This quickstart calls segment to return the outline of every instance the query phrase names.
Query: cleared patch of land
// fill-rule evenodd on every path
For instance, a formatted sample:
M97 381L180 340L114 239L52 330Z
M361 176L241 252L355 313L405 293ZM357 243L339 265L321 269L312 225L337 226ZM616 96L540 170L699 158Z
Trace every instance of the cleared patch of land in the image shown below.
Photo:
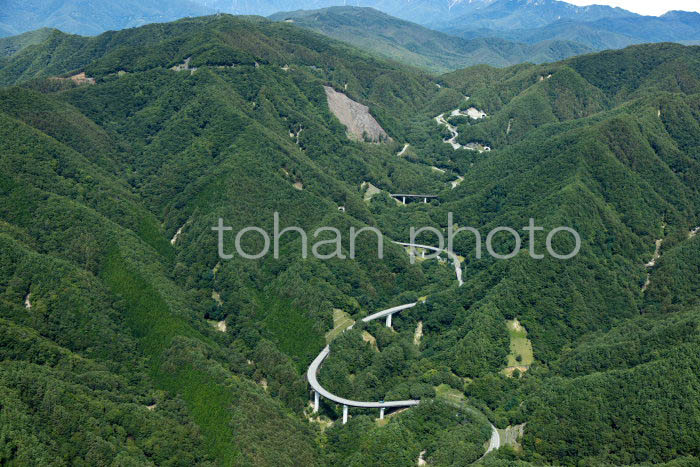
M456 405L460 406L466 402L466 397L463 392L453 388L446 384L441 384L435 388L436 394L436 398L444 400Z
M325 337L328 344L333 340L339 335L347 328L355 323L355 321L351 319L349 314L340 309L333 309L333 320L334 326L332 330L326 333Z
M371 201L372 197L377 194L381 193L381 190L369 182L363 182L361 186L362 189L366 189L364 196L364 200L367 202Z
M363 331L362 336L363 341L370 343L370 345L372 345L374 349L378 351L378 348L376 342L376 338L368 332L367 331Z
M506 324L510 339L510 352L508 356L508 361L505 373L510 377L517 368L521 373L527 370L534 360L534 355L531 343L527 336L527 332L517 319L506 321Z
M525 424L519 424L521 425L509 426L504 429L496 429L498 430L502 446L507 445L511 446L516 452L522 452L522 447L519 441L524 436L524 432Z
M324 86L330 110L347 129L348 136L355 140L377 142L392 141L389 136L370 113L368 107L353 100L343 94L328 86Z
M219 321L211 320L207 320L208 323L218 331L222 332L226 332L227 330L227 326L225 320Z
M423 335L423 322L419 321L415 330L413 343L417 346L420 345L420 342Z
M379 419L378 417L375 421L376 425L380 427L384 426L389 423L390 417L392 417L410 409L411 408L405 407L404 408L400 408L391 412L387 411L384 419Z
M212 292L212 299L216 302L218 306L223 306L223 302L221 298L220 293L214 290Z

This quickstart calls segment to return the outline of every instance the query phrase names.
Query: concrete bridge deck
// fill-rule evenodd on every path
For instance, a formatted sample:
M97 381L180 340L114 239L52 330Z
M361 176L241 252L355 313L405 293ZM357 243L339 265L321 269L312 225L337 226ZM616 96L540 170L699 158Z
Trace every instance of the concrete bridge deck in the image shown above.
M363 401L355 401L338 396L331 393L321 386L317 379L317 374L321 364L330 353L330 349L327 345L307 369L307 378L314 391L327 399L337 403L352 407L371 408L393 408L413 406L418 405L421 401L415 400L391 401L385 402L379 401L375 402Z

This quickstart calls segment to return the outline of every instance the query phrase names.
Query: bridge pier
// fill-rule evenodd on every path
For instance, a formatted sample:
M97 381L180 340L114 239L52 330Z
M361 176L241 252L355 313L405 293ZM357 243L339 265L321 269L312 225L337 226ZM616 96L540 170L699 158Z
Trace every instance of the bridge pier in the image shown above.
M432 199L439 199L438 195L422 194L395 193L391 193L390 196L398 202L405 205L411 200L419 203L422 198L424 204L428 204Z
M343 424L346 424L348 419L348 407L347 405L343 405Z
M383 408L380 408L380 420L383 420L384 418L385 412L385 408L381 407Z
M393 314L388 314L386 317L386 327L392 328L392 318Z
M320 400L320 396L318 392L316 391L314 391L314 408L313 412L316 413L319 411Z

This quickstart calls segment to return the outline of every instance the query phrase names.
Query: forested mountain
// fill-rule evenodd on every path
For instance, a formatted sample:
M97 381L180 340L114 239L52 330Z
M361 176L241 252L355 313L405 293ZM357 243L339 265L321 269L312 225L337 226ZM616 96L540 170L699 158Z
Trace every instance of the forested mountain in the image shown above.
M639 17L639 15L622 9L601 5L579 6L557 0L496 0L492 2L475 2L467 12L453 19L439 21L435 23L441 25L451 24L456 26L469 27L476 29L507 30L530 28L545 26L559 20L594 21L602 19Z
M90 35L152 23L217 12L269 16L276 20L292 20L302 26L401 62L434 71L443 72L478 64L505 66L526 62L539 63L554 61L597 50L622 48L634 44L656 42L700 43L700 13L672 11L660 17L643 16L618 8L596 5L581 7L557 0L380 0L359 0L349 5L338 0L274 1L246 0L179 0L175 2L145 1L110 2L103 0L59 0L51 2L9 2L0 12L0 38L43 28L59 29L64 32ZM32 45L49 33L45 31L12 40L13 46L4 46L5 51L16 50L16 45Z
M441 22L458 17L472 10L479 5L488 5L495 0L352 0L349 6L374 8L395 17L421 24L425 24ZM335 6L348 6L348 2L341 0L197 0L200 4L226 12L241 15L260 15L267 16L283 11L320 9Z
M576 43L565 41L548 41L532 45L512 42L496 38L484 38L465 40L434 31L410 22L398 19L371 8L343 7L333 7L328 9L281 12L270 16L273 20L290 22L378 54L407 64L436 71L450 71L472 65L485 64L496 66L505 66L526 62L540 63L560 60L572 56L592 51Z
M699 301L700 243L700 48L668 44L647 45L583 56L551 64L467 68L437 78L288 23L225 15L197 18L86 37L57 33L0 61L0 389L0 465L413 465L421 459L436 467L473 463L485 453L491 423L502 430L502 446L480 461L485 465L693 465L700 458ZM581 234L581 252L571 260L536 259L526 251L546 252L545 232L522 235L522 251L507 261L478 255L474 235L460 233L454 247L464 267L462 288L458 286L453 265L434 260L411 262L409 252L390 241L407 241L410 226L446 229L450 212L459 226L475 226L484 236L497 225L522 231L531 217L547 231L567 225ZM278 257L220 259L214 227L221 218L232 230L222 247L234 252L235 232L252 225L272 232L275 211L283 227L351 229L373 226L385 233L383 261L372 235L359 242L356 260L301 258L301 237L292 231L281 238ZM318 377L330 392L361 400L421 399L420 405L378 420L375 410L354 408L346 426L338 421L343 408L325 400L313 415L304 372L328 341L332 350ZM364 109L388 136L373 142L351 137L327 96L340 94ZM421 303L394 317L392 328L360 321L371 312L410 302ZM435 193L439 198L429 203L397 203L388 193ZM515 248L513 236L498 234L492 240L495 251L505 255ZM573 238L561 233L550 242L561 254L572 250ZM261 251L263 238L247 234L241 241L246 252ZM432 245L436 239L426 232L416 240ZM349 254L345 235L339 248Z
M0 58L4 57L8 57L31 45L39 44L46 40L55 30L47 28L44 28L28 32L15 36L0 39Z
M700 39L700 13L673 11L659 17L645 16L621 9L602 5L578 6L558 0L416 0L358 0L350 4L355 7L370 7L395 17L468 40L489 39L480 43L474 42L465 50L472 51L484 64L501 65L497 59L504 55L520 62L528 61L537 63L556 60L565 56L583 53L585 49L598 50L621 48L634 44L653 42L670 42L697 43ZM376 21L366 20L370 26L365 29L359 28L347 15L341 23L337 10L334 17L313 18L322 25L309 23L309 13L295 13L298 21L301 15L307 19L302 24L329 35L364 47L370 44L369 38L379 42L383 52L395 58L406 55L405 49L416 53L412 46L421 42L411 40L411 36L405 37L406 29L396 26L385 36L376 33ZM335 0L321 0L260 2L255 0L197 0L208 7L237 14L255 14L268 16L278 12L297 10L312 10L348 4ZM443 55L454 48L444 44L444 40L436 40L436 53ZM522 45L515 46L496 43L495 38L537 46L533 51ZM516 59L521 53L526 59ZM424 32L417 37L426 37ZM334 32L331 25L339 30ZM506 60L501 63L514 63Z
M56 0L49 2L35 1L5 0L0 11L0 37L18 34L43 27L57 28L65 32L87 35L96 34L109 30L138 26L146 23L168 21L187 16L195 16L217 12L245 15L255 15L268 16L278 12L302 9L315 9L347 5L346 1L338 0L178 0L164 2L155 0L115 2L106 0ZM488 4L493 0L357 0L352 2L353 6L373 7L391 15L422 24L432 23L458 17L473 9L476 4Z

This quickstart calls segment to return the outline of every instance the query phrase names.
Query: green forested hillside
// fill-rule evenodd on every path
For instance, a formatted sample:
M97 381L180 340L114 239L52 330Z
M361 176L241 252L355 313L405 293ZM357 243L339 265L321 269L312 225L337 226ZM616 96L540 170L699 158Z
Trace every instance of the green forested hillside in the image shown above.
M698 237L689 232L700 225L698 48L661 44L581 57L554 64L472 68L434 78L287 23L225 16L182 20L87 38L59 33L0 62L0 230L0 463L11 465L414 465L420 457L431 465L464 465L482 457L492 422L500 430L525 423L524 436L515 443L503 432L501 448L485 457L484 465L644 465L667 462L690 466L698 457L697 305ZM581 253L572 260L534 259L525 250L531 239L523 234L523 250L510 260L478 259L473 234L459 234L454 251L464 258L464 286L458 288L452 265L430 259L412 264L406 250L390 242L408 240L410 226L446 228L449 212L459 226L474 226L485 234L497 225L522 229L531 217L547 230L568 225L581 233ZM234 251L234 233L249 225L272 230L275 211L282 227L349 229L376 226L386 235L382 262L373 236L361 237L356 260L301 258L301 240L297 233L283 234L279 257L220 259L213 227L220 218L233 229L223 242L226 253ZM320 414L312 415L305 373L333 327L334 310L341 310L357 325L337 338L318 378L327 389L345 397L370 400L422 399L421 404L376 422L377 412L352 408L349 424L335 423L343 408L323 400ZM380 144L353 141L328 107L325 85L364 105L392 139ZM511 336L505 322L519 320L534 350L534 363L506 372ZM428 297L426 302L395 316L392 328L358 321L371 312ZM444 112L459 132L458 142L490 144L492 151L453 149L434 117ZM438 194L436 201L401 205L387 195L398 192ZM510 235L495 235L494 248L505 255L515 247ZM483 120L449 114L459 106L486 111ZM554 236L553 248L563 254L573 249L570 235ZM258 252L262 239L248 234L242 241L245 251ZM545 251L545 232L532 239L537 253ZM426 233L417 240L431 244L436 240Z
M277 13L269 17L276 21L290 22L397 61L433 71L444 72L479 64L488 64L494 66L506 66L524 62L538 63L555 61L592 51L587 47L565 40L544 41L533 44L519 43L490 37L467 40L439 32L393 17L371 8L349 7L333 7L319 10L303 10Z
M31 45L39 44L48 38L52 34L53 30L48 28L43 28L37 30L28 32L15 36L8 37L0 39L0 56L2 58L11 56L25 48Z

